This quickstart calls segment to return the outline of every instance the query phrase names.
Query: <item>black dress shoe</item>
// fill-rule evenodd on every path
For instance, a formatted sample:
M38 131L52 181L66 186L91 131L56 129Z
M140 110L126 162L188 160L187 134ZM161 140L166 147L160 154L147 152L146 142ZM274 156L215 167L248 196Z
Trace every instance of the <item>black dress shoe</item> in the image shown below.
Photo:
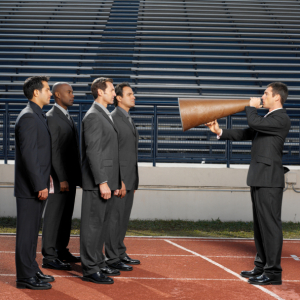
M133 269L132 267L127 265L120 261L110 264L109 265L110 268L117 269L121 271L132 271Z
M240 274L241 276L246 278L255 277L259 276L263 274L263 270L262 270L255 268L253 270L249 271L242 271Z
M109 276L116 276L120 275L120 271L118 269L114 269L110 268L107 266L104 267L99 270L101 270L101 274L102 273Z
M46 275L41 272L37 272L36 275L36 277L44 282L53 282L55 280L53 276L49 275Z
M58 253L58 259L62 261L62 262L71 263L76 263L81 262L81 260L80 256L75 256L69 252L67 252L62 254Z
M248 283L256 285L281 285L282 283L282 281L280 277L275 278L271 278L264 274L261 275L257 277L253 277L249 278Z
M71 268L70 264L61 262L59 259L55 259L51 261L48 261L42 264L42 266L43 268L59 270L71 270Z
M140 261L135 259L130 258L127 254L125 257L121 258L121 261L126 264L137 265L141 264L140 263Z
M36 290L44 290L51 289L52 287L50 283L44 282L39 279L36 276L34 277L23 279L17 279L16 282L16 287L20 289L27 289L25 288Z
M113 284L114 282L114 280L113 279L106 276L100 272L97 272L90 275L83 276L82 279L83 281L87 281L99 284Z

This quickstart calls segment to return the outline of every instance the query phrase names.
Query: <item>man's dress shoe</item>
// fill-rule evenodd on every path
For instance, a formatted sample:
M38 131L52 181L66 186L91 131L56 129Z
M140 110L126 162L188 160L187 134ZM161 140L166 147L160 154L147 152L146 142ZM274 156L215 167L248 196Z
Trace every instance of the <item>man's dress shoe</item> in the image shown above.
M83 281L87 281L99 284L113 284L114 282L114 280L113 279L106 276L100 272L97 272L92 274L84 276L82 278Z
M130 258L127 254L125 257L121 258L121 261L126 264L137 265L141 264L140 263L140 261L135 259Z
M261 270L254 268L253 270L249 271L242 271L240 274L241 276L246 278L255 277L259 276L263 274L263 270Z
M51 261L48 261L42 264L42 267L45 268L59 270L71 270L71 268L70 264L61 262L59 259L55 259Z
M107 266L104 267L100 269L101 273L102 273L108 276L116 276L120 275L120 271L118 269L114 269L110 268Z
M50 283L42 281L35 276L35 277L28 278L24 279L18 279L16 280L16 284L17 288L22 289L29 288L27 289L40 290L44 290L51 289L52 287Z
M132 267L127 265L120 261L110 264L109 265L110 268L117 269L121 271L132 271L133 269Z
M249 278L248 283L256 285L281 285L282 283L282 281L280 277L278 278L273 278L270 276L269 278L267 275L263 274L257 277L253 277Z
M81 262L81 260L80 256L75 256L69 252L67 252L62 254L58 253L58 259L63 262L70 263L76 263Z
M44 282L53 282L55 280L53 276L49 275L46 275L41 272L37 272L36 275L36 277Z

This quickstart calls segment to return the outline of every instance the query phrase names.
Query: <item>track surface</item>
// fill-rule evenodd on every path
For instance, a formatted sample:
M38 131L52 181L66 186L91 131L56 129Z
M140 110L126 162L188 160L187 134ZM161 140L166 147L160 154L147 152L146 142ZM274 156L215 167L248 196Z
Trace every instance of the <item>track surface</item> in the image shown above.
M14 258L15 236L1 236L0 238L0 299L28 300L33 299L82 299L86 300L119 299L125 300L130 299L138 300L159 299L224 299L228 300L243 299L262 299L266 300L277 299L300 299L300 241L293 240L289 241L284 241L282 257L283 277L283 284L279 286L252 286L244 279L238 275L243 270L252 270L255 248L253 240L236 240L165 238L126 238L126 243L129 255L141 260L141 265L135 266L132 272L121 272L121 276L114 277L115 283L111 285L99 285L87 282L81 281L81 264L73 264L73 271L59 271L42 269L44 273L54 275L56 280L52 284L52 289L45 291L35 291L27 289L15 289L15 271ZM69 246L71 253L79 253L79 237L72 237ZM42 262L42 255L38 252L37 257L38 264ZM41 250L41 237L39 237L38 249Z

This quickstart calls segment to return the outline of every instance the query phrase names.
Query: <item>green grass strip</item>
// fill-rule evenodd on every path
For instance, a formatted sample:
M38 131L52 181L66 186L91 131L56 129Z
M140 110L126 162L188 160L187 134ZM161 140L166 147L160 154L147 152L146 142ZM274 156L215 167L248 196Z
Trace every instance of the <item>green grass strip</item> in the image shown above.
M223 222L218 219L217 220L205 221L197 221L171 220L167 221L163 220L133 220L129 222L127 233L128 236L177 236L200 237L236 238L253 238L253 222ZM300 223L287 222L283 222L282 226L283 228L283 237L286 239L300 239ZM0 233L16 233L16 218L7 217L7 218L2 217L0 220ZM80 234L80 219L73 219L72 226L72 230L71 234Z

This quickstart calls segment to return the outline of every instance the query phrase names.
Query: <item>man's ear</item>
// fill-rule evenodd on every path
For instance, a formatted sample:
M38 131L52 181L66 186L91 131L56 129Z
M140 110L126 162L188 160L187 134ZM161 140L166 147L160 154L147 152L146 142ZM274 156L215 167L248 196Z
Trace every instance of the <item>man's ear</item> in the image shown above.
M117 101L120 102L121 102L122 98L121 96L116 96Z
M105 92L101 89L98 89L97 92L98 92L98 96L101 96L102 97L104 93Z
M275 101L277 102L281 102L281 96L278 94L276 94L275 97Z
M55 98L60 98L60 93L57 91L56 91L53 96L55 96Z
M33 92L33 97L38 97L40 92L38 89L35 89Z

